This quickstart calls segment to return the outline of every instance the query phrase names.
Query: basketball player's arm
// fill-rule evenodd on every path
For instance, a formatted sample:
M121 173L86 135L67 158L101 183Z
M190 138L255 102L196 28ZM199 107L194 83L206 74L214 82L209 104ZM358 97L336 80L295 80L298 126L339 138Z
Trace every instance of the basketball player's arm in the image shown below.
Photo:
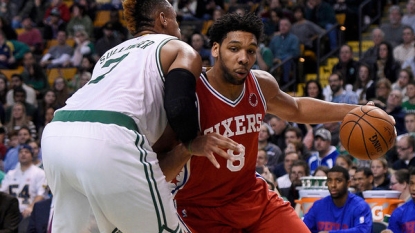
M177 40L171 40L162 47L161 53L162 55L161 60L163 71L165 75L164 91L164 106L169 123L182 143L187 143L197 136L198 128L198 114L196 104L196 79L199 77L202 70L202 65L200 56L194 49L184 42Z
M214 153L226 159L232 159L234 158L224 151L228 149L234 150L240 153L238 144L232 140L216 133L212 133L205 135L199 135L187 145L181 143L177 140L175 140L176 136L171 127L168 125L160 139L154 144L152 148L156 152L160 167L164 174L167 181L170 181L176 177L192 155L199 156L205 156L210 160L215 167L219 168L219 164L213 154Z
M262 91L266 100L268 112L269 113L276 115L283 119L288 120L291 122L295 122L307 124L316 124L330 122L337 122L342 121L345 115L350 111L359 106L357 105L333 103L307 97L293 97L282 91L281 91L277 82L273 76L267 72L258 70L253 70L254 73L258 79Z

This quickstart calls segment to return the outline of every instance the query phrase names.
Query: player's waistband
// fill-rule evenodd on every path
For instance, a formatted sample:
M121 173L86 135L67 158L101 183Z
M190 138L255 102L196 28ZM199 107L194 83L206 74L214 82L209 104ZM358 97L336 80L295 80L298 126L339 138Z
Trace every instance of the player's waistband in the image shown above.
M95 122L105 124L115 124L122 127L126 127L127 129L139 132L138 128L134 120L130 117L122 113L118 112L109 111L101 110L61 110L56 112L52 121L71 122Z

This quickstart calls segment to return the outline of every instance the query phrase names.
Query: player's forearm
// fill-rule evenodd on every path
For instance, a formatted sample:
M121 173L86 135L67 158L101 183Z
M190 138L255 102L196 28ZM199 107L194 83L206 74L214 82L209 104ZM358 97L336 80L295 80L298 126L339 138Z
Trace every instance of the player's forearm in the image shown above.
M185 146L184 144L179 144L171 150L172 151L162 153L158 153L157 157L158 157L160 167L164 174L166 178L166 181L171 181L180 171L189 159L190 159L191 155L188 150Z
M345 115L350 111L359 105L344 104L340 104L318 100L313 98L297 98L296 101L298 105L299 114L296 114L293 121L303 123L314 124L330 122L342 121Z

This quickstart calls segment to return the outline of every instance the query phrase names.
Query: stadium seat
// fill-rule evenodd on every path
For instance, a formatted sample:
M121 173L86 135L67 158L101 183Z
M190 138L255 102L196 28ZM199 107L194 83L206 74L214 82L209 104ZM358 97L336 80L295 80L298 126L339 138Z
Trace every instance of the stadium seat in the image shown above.
M110 17L110 11L108 10L100 10L96 12L96 16L94 22L94 27L101 27L106 23L109 21Z
M52 87L54 82L57 77L62 77L66 80L68 81L72 80L75 75L76 75L77 69L78 68L52 68L47 70L47 75L49 84L50 84Z
M16 28L15 30L17 34L18 35L22 34L24 31L24 29L22 28Z
M16 74L21 74L23 72L24 68L23 66L19 66L18 68L14 69L1 69L0 72L4 74L10 82L12 75L18 73Z
M342 14L338 14L334 15L336 16L337 23L340 25L344 25L346 18L346 14L344 13L340 13Z

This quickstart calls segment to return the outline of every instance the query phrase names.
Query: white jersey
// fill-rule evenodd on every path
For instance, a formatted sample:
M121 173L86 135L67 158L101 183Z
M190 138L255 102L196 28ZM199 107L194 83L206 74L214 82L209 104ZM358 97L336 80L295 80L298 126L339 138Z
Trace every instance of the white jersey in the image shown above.
M106 52L99 60L95 66L92 77L90 82L80 89L71 97L67 100L66 105L62 110L101 110L121 112L133 118L136 123L141 134L145 135L151 146L157 141L163 132L167 124L167 119L163 104L164 90L164 79L160 59L160 52L163 45L169 41L178 38L160 34L150 34L140 37L131 39L122 43Z
M25 171L23 173L19 164L16 168L8 172L2 182L1 186L0 191L7 193L15 197L19 200L19 206L20 212L23 212L33 201L36 196L46 196L47 194L46 188L47 184L45 174L45 172L37 166L33 165Z

